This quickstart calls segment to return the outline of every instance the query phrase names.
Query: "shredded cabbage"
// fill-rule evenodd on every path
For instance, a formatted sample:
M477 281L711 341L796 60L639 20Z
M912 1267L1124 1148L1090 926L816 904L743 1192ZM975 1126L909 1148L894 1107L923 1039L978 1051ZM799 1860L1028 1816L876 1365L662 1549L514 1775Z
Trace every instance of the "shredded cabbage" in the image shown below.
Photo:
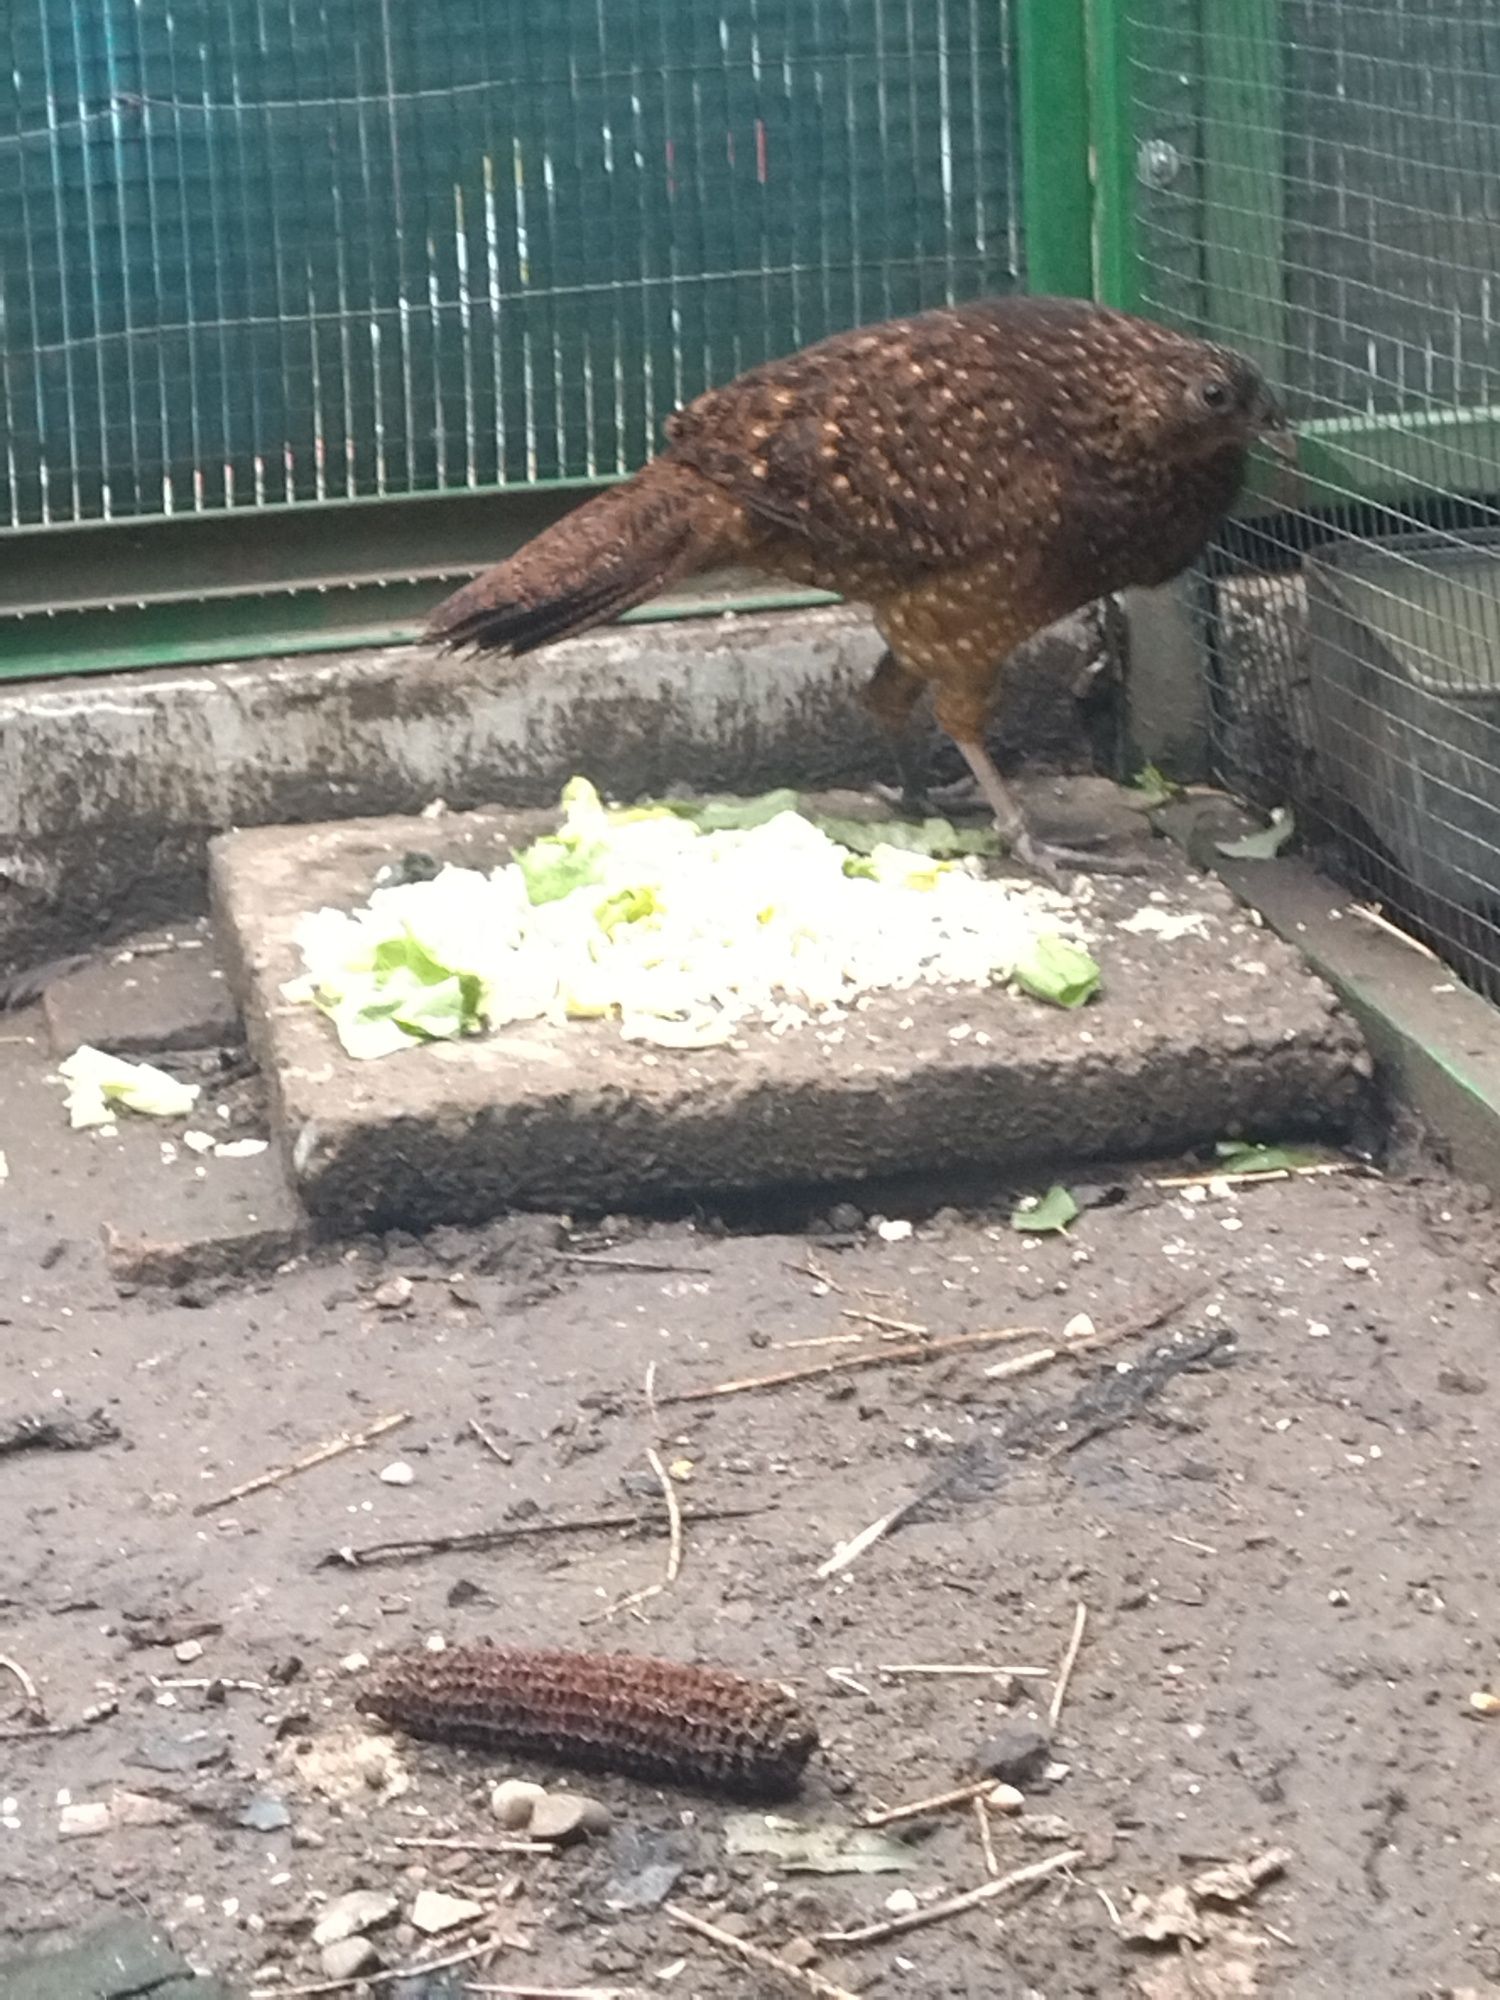
M491 872L449 865L428 881L377 888L362 909L310 913L296 932L307 973L285 990L327 1012L347 1053L362 1059L528 1020L617 1019L625 1038L678 1049L713 1048L756 1020L779 1030L844 1010L863 993L921 985L984 985L1022 975L1028 990L1067 1006L1092 993L1098 973L1077 941L1059 933L1071 906L1041 885L983 879L971 836L938 821L881 840L862 825L858 852L778 796L720 810L653 807L607 812L592 784L577 777L564 789L560 828ZM1054 965L1059 991L1046 990Z

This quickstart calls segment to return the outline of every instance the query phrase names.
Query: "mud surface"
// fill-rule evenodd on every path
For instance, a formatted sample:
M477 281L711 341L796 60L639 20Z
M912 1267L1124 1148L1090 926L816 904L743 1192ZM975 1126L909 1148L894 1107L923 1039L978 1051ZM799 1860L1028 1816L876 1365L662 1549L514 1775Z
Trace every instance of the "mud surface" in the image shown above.
M617 1779L579 1781L615 1811L614 1833L553 1859L398 1846L411 1838L499 1838L486 1798L493 1778L553 1772L426 1745L400 1746L401 1791L340 1663L438 1635L655 1652L789 1680L821 1723L825 1747L794 1816L819 1823L951 1786L1005 1723L1043 1712L1080 1603L1089 1622L1051 1753L1021 1817L993 1821L1003 1870L1078 1843L1086 1855L1068 1882L819 1961L840 1988L890 1996L1441 1995L1500 1983L1496 1731L1469 1700L1500 1677L1494 1572L1500 1465L1490 1443L1500 1385L1493 1220L1480 1199L1431 1177L1305 1181L1193 1201L1133 1179L1062 1238L1022 1240L998 1209L879 1235L855 1215L804 1236L724 1237L682 1225L592 1237L587 1254L672 1268L567 1261L546 1218L332 1253L245 1290L122 1297L102 1270L83 1178L54 1173L51 1222L0 1231L0 1413L105 1413L119 1440L1 1455L0 1652L33 1676L55 1735L28 1735L21 1683L0 1669L0 1938L37 1943L107 1914L148 1911L192 1958L247 1992L325 1979L308 1930L324 1900L361 1886L395 1892L510 1888L497 1923L515 1939L481 1981L700 1996L768 1994L773 1978L728 1964L657 1908L621 1908L680 1866L676 1899L772 1945L880 1917L893 1889L928 1896L980 1883L985 1862L967 1809L923 1821L899 1875L788 1876L770 1859L727 1859L720 1804ZM747 1512L689 1524L677 1583L611 1621L607 1607L662 1577L665 1540L611 1528L363 1569L319 1566L338 1548L656 1506L645 1377L654 1364L662 1451L690 1508ZM1192 1964L1120 1940L1110 1908L1275 1845L1290 1850L1286 1876L1222 1919ZM685 1388L879 1350L890 1320L939 1334L1026 1325L1037 1340L702 1402L666 1402ZM1221 1332L1219 1348L1091 1440L1058 1415L1091 1382ZM195 1506L341 1432L405 1410L409 1419L376 1444L211 1513ZM1168 1302L1162 1327L1007 1383L984 1367L1055 1338L1081 1312L1109 1334ZM815 1572L837 1545L933 1478L957 1470L946 1497L824 1581ZM398 1923L375 1934L387 1965L469 1943L474 1927L427 1944ZM908 1663L1046 1668L1037 1681L884 1672ZM456 1995L467 1971L376 1991ZM106 1830L62 1837L88 1804L110 1807Z

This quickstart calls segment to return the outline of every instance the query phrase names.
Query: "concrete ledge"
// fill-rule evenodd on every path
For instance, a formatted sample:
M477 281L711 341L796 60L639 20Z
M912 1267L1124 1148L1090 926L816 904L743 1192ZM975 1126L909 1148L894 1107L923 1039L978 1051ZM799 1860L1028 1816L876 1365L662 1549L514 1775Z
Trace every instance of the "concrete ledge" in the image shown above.
M1228 798L1185 800L1156 815L1159 824L1201 865L1213 868L1233 892L1301 952L1358 1021L1377 1062L1380 1080L1394 1098L1418 1114L1457 1172L1500 1192L1500 1011L1458 981L1455 975L1423 951L1350 914L1351 893L1295 856L1260 862L1234 861L1217 853L1217 842L1236 837L1253 824Z
M400 820L241 832L214 843L212 878L220 950L273 1096L274 1117L297 1187L314 1217L338 1230L478 1219L507 1206L614 1206L775 1186L849 1182L897 1173L1036 1172L1050 1162L1175 1150L1232 1133L1340 1137L1359 1111L1370 1066L1354 1026L1291 949L1249 924L1226 893L1160 844L1151 878L1099 891L1098 910L1109 921L1137 910L1151 888L1202 916L1202 935L1139 936L1109 927L1099 948L1106 992L1081 1015L1064 1014L1008 992L917 991L873 997L836 1030L746 1034L747 1048L681 1055L627 1046L609 1024L539 1026L360 1064L348 1060L315 1010L283 1000L280 987L301 969L291 937L309 907L362 901L383 862L410 848L487 866L551 819L486 811L435 822Z
M257 661L223 667L23 683L0 689L0 974L127 931L164 924L205 907L207 840L228 828L416 811L439 795L455 806L548 804L571 772L584 769L622 798L682 783L703 790L858 784L889 775L887 753L856 699L881 649L865 615L843 607L605 629L517 665L443 659L415 648ZM996 752L1076 768L1090 760L1076 695L1101 653L1098 618L1080 615L1022 650L1009 671Z

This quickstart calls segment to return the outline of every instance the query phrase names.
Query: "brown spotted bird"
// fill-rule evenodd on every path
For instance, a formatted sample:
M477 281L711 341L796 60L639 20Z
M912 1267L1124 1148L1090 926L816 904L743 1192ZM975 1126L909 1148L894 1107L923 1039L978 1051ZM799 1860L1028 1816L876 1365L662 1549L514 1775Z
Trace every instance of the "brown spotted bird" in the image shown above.
M666 449L632 478L601 493L450 598L434 613L430 635L445 645L516 656L603 623L698 571L738 562L869 605L887 648L864 695L894 743L908 802L921 802L908 725L920 694L930 689L935 719L959 747L1015 856L1046 870L1087 858L1034 840L984 747L986 718L1014 648L1063 615L1124 586L1162 584L1193 561L1238 492L1253 439L1279 434L1280 418L1258 371L1239 354L1111 309L1064 299L1011 298L936 310L837 335L704 394L668 419Z

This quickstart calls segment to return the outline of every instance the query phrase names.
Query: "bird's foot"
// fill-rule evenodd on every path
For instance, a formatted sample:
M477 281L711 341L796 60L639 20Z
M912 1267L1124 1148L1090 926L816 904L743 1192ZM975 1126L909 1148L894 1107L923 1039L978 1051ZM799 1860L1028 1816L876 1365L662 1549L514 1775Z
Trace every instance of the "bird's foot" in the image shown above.
M903 785L899 787L878 782L870 788L882 803L896 807L904 817L917 821L935 818L951 819L985 813L988 809L987 802L972 780L962 779L941 787Z
M1012 839L1010 857L1057 887L1065 887L1068 873L1084 872L1131 877L1146 873L1145 863L1140 857L1103 852L1096 846L1075 847L1043 841L1024 829Z

